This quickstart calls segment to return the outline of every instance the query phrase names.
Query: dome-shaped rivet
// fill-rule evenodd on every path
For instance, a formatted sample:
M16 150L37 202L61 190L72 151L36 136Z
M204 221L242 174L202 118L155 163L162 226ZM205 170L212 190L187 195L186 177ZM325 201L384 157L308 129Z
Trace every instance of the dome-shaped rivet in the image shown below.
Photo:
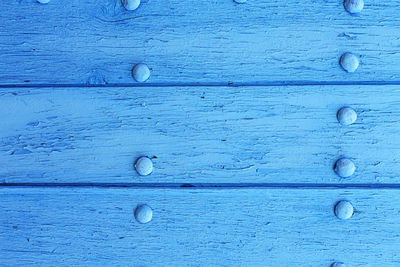
M38 0L36 1L42 4L46 4L50 2L50 0Z
M234 2L241 4L246 2L248 0L234 0Z
M142 157L138 159L135 164L135 168L139 175L144 176L146 176L152 173L153 169L153 164L151 160L147 157Z
M354 209L351 203L347 201L343 200L341 201L339 201L335 206L335 207L334 211L337 218L344 220L351 218L354 212Z
M344 263L340 262L334 262L336 263L332 263L331 266L332 267L346 267L346 265Z
M135 65L133 69L132 70L132 75L134 79L138 82L144 82L148 80L150 76L150 70L146 64L141 63L136 65Z
M349 107L342 107L337 113L337 119L341 125L350 125L354 123L357 119L357 114L354 109L353 109Z
M344 6L345 8L348 12L353 14L361 12L364 7L364 0L345 0L344 2Z
M141 0L121 0L124 7L128 10L134 10L138 8L141 2Z
M342 159L337 160L334 167L334 171L337 172L335 173L341 177L346 178L352 176L354 173L356 168L354 163L349 159L345 158L340 158Z
M152 218L153 213L152 208L145 204L141 205L138 205L135 210L134 215L136 220L140 223L144 224L149 222L153 219Z
M351 53L345 53L341 56L340 60L340 64L343 69L348 72L351 73L355 72L359 66L359 60L357 56Z

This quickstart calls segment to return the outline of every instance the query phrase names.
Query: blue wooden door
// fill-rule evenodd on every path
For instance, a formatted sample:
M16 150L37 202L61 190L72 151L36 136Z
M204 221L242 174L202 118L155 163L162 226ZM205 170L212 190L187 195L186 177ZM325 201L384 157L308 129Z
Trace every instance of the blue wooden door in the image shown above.
M253 0L186 1L124 0L8 0L0 3L0 266L348 266L400 266L400 177L400 119L400 41L399 0L386 1L338 0L315 1Z

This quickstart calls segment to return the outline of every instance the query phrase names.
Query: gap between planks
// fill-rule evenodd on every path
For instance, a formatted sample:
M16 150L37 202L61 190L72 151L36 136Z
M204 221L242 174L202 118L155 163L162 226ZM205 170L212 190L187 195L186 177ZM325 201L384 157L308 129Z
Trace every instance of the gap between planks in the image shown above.
M264 87L287 86L327 86L332 85L336 86L361 85L374 85L378 86L393 85L400 85L400 81L275 81L265 82L259 81L261 82L210 82L206 83L198 82L200 83L193 82L171 83L118 83L96 84L79 83L69 84L0 84L0 88L51 88L56 87L60 88L71 87L107 87L111 88L116 87L180 87L234 87L249 86Z
M113 183L0 183L0 188L15 187L22 187L27 188L31 187L50 188L109 188L152 189L232 189L325 189L329 190L342 189L389 189L400 190L400 184L323 184L301 183L189 183Z

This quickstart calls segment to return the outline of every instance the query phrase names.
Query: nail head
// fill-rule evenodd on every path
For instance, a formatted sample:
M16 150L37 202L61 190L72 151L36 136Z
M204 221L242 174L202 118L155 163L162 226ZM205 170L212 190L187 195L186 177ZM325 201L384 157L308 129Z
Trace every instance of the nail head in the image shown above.
M342 159L337 160L335 164L334 170L336 173L338 175L343 178L346 178L352 176L354 173L356 168L354 163L350 159L344 158L340 158Z
M350 73L352 73L356 71L359 66L359 60L357 56L351 53L345 53L341 56L340 60L340 64L344 70Z
M351 203L347 201L343 200L341 201L339 201L335 206L335 214L337 218L344 220L351 218L354 212L354 209ZM339 266L341 266L340 264Z
M152 173L153 169L153 164L151 160L147 157L141 157L136 161L135 166L135 168L139 175L144 176L146 176Z
M150 70L146 64L141 63L136 65L135 65L132 71L132 75L137 82L144 82L148 80L150 76Z
M344 107L340 109L337 114L337 118L340 124L345 125L350 125L354 123L357 119L357 114L355 110L349 107Z
M134 214L136 220L140 223L144 224L150 222L152 219L153 212L151 208L148 205L144 204L136 207Z

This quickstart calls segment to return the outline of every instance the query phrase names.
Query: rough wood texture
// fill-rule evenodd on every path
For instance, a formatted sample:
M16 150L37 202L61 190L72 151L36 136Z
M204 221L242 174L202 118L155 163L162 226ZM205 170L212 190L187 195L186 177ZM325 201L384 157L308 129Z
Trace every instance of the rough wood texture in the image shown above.
M155 1L143 1L137 11L126 11L121 5L119 0L52 0L48 5L40 5L34 0L9 0L0 2L0 84L19 83L121 83L134 82L129 73L135 63L145 62L152 68L152 75L149 82L156 83L197 82L257 82L282 80L355 81L369 81L378 80L397 81L400 74L400 53L399 49L400 23L399 10L400 0L382 1L367 1L364 10L356 17L346 12L341 0L301 0L249 1L245 4L239 5L230 0L210 1L187 0ZM346 74L339 65L339 58L343 52L351 52L361 56L360 68L353 74Z
M400 266L398 250L400 243L400 209L399 192L395 190L289 190L159 190L95 189L43 189L21 188L17 189L3 188L0 192L0 256L3 264L67 266L215 266L328 266L335 261L343 261L349 266ZM340 199L350 200L356 209L353 217L345 221L337 219L333 212L333 206ZM153 220L147 224L140 224L135 221L133 213L136 205L146 203L153 209Z
M0 170L1 182L66 182L70 183L87 182L110 183L329 183L333 184L350 183L362 184L373 183L399 183L400 164L399 159L400 140L398 136L400 129L398 121L400 115L399 86L304 86L299 87L195 87L111 88L22 88L2 89L0 97L0 161L3 165ZM357 168L354 175L345 179L339 178L333 171L334 162L343 155L353 160ZM142 178L136 174L132 164L140 156L154 157L154 173ZM343 106L352 106L359 115L356 123L349 126L339 125L335 113Z

